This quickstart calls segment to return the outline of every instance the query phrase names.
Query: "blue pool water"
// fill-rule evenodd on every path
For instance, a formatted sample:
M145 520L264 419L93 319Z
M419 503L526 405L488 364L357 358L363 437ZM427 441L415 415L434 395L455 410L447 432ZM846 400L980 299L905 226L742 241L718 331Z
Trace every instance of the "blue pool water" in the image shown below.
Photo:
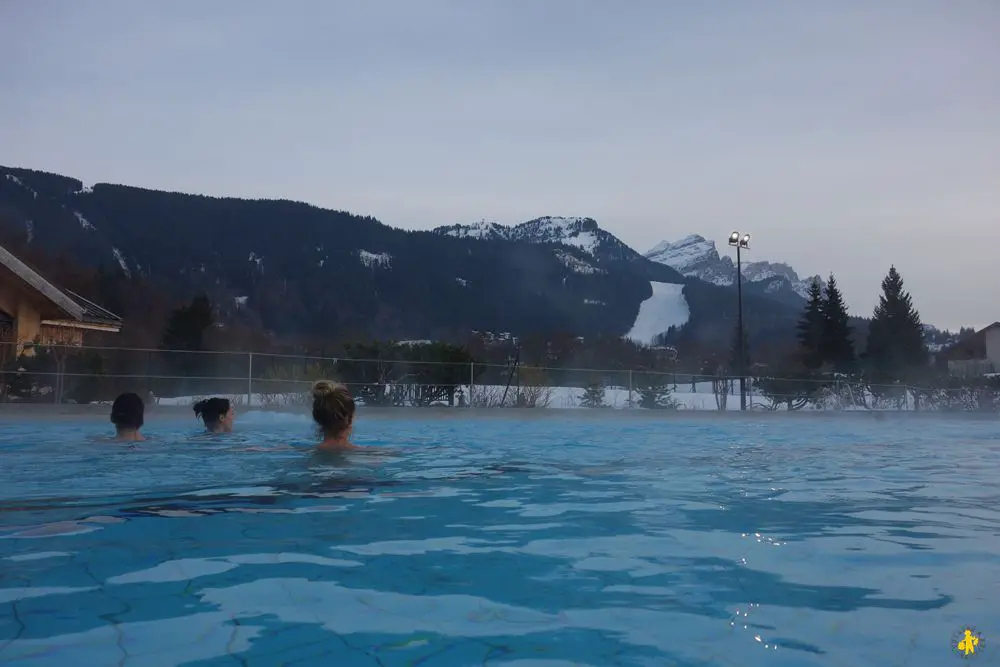
M35 667L219 665L343 667L381 665L552 667L621 665L860 666L959 664L952 637L970 624L985 638L973 664L1000 664L1000 423L922 419L753 418L747 422L699 417L667 419L491 418L362 421L356 439L379 452L321 461L307 452L310 428L304 416L244 414L237 435L201 438L189 419L150 423L147 441L134 448L89 439L107 429L96 421L7 421L0 429L0 665Z

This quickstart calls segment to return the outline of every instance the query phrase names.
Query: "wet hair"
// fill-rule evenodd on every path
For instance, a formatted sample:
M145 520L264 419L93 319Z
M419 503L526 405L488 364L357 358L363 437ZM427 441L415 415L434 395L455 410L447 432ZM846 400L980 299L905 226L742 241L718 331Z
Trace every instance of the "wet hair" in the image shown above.
M219 423L225 415L229 412L231 405L228 399L217 397L213 397L196 402L193 407L194 412L197 417L202 419L206 427L211 427Z
M116 398L112 406L110 420L116 427L127 429L138 429L144 424L144 404L141 398L135 393L123 393Z
M347 388L343 385L322 379L314 384L312 390L313 401L312 414L314 420L326 436L338 436L342 434L349 428L353 421L355 413L355 402Z

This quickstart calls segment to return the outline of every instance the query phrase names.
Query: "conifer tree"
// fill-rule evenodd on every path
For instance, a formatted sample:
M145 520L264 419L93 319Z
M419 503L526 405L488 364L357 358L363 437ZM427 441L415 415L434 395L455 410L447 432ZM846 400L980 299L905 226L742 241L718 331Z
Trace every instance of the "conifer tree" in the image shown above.
M807 303L804 311L797 326L799 349L803 366L810 371L818 370L823 365L822 345L824 325L823 302L823 291L819 279L815 277L810 285Z
M638 407L646 409L677 409L680 405L673 397L669 382L665 375L648 373L642 373L638 378Z
M162 333L160 348L165 351L160 358L165 370L177 379L166 379L156 382L155 389L159 395L166 395L170 392L179 392L193 387L192 381L181 378L204 375L203 365L206 361L203 355L177 353L177 351L190 352L202 351L206 349L206 335L214 322L214 314L212 304L206 295L202 294L193 299L190 304L178 308L172 312Z
M855 361L855 353L851 337L851 331L846 306L833 273L828 280L823 297L822 317L823 321L820 348L823 362L832 366L836 371L845 372L849 370Z
M904 288L903 279L893 265L882 282L882 294L878 305L875 309L869 329L866 354L873 373L882 381L888 381L904 379L927 364L929 355L919 314L913 306L911 296Z
M204 336L214 322L213 306L206 295L202 294L195 297L190 304L178 308L172 312L165 326L161 340L161 348L167 350L199 351L204 349Z
M584 393L581 399L581 406L589 408L598 408L607 406L604 401L605 395L605 386L603 380L599 378L594 378L584 389Z

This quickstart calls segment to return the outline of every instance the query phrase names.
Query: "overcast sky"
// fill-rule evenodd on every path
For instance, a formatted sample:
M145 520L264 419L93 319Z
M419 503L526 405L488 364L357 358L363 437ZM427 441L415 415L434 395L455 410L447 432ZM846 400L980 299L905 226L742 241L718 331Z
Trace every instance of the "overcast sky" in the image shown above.
M754 233L753 258L787 261L801 274L836 272L852 312L869 315L888 265L896 263L926 321L946 327L1000 321L1000 4L997 0L752 0L233 0L149 2L130 0L0 0L0 164L45 169L82 179L209 194L296 199L377 217L393 226L420 228L487 218L512 224L543 215L589 215L638 250L695 232L723 242L732 229Z

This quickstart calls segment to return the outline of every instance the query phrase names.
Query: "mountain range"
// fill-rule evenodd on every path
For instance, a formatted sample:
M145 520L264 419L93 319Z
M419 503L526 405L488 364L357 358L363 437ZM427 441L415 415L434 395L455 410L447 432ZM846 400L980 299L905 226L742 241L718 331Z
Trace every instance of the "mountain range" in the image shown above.
M437 227L434 232L460 238L499 240L534 243L559 243L578 248L597 259L638 262L642 257L673 269L685 277L695 278L716 286L733 287L736 281L736 264L729 255L720 256L715 243L699 235L689 235L676 242L663 241L647 252L641 255L612 234L600 227L595 219L583 217L541 217L518 225L507 226L491 221L482 221L466 225L459 224ZM802 279L788 264L764 261L743 261L742 265L743 287L749 294L756 294L798 307L804 302L811 282L814 278L825 284L818 275Z
M663 241L645 253L645 257L673 268L686 276L694 277L716 285L731 286L736 283L737 268L732 256L719 254L714 242L694 233L675 242ZM818 275L801 278L792 267L784 263L765 261L744 261L740 262L743 281L754 289L794 303L801 299L806 299L811 282L816 279L825 286L825 281Z
M733 263L704 238L694 235L640 254L588 217L542 217L511 227L488 222L438 227L432 231L409 231L390 227L375 219L290 201L220 198L101 183L88 188L71 176L0 166L0 231L5 239L23 243L125 280L159 284L179 301L206 291L224 317L250 323L278 335L341 336L350 334L387 338L462 338L472 330L528 334L566 331L580 336L629 335L642 319L646 336L660 325L670 341L729 345L736 315ZM744 311L750 339L789 341L802 306L803 281L788 265L764 262L745 263ZM676 291L658 290L654 299L654 284L677 285Z

